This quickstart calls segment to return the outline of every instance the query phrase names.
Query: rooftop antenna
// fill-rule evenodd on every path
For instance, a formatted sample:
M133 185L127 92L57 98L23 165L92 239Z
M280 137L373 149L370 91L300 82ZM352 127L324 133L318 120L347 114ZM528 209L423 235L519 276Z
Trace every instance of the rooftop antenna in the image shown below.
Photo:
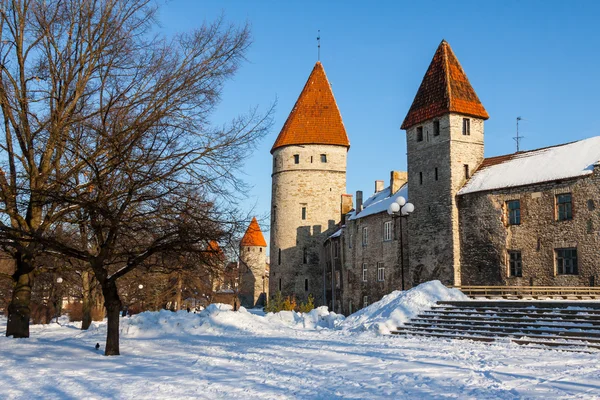
M516 143L516 152L519 152L520 150L520 142L524 137L519 135L519 123L522 119L522 117L518 116L516 119L516 137L513 137Z
M318 41L318 61L320 61L320 46L321 48L320 42L321 38L320 37L320 30L318 30L317 43Z

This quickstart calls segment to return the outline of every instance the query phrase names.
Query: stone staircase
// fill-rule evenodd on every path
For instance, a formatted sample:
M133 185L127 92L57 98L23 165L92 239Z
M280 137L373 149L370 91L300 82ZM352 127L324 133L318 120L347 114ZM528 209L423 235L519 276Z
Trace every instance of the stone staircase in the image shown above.
M488 342L507 340L520 344L551 346L574 350L600 349L600 302L570 301L445 301L439 302L431 310L425 311L392 333L398 335L408 335L463 339Z

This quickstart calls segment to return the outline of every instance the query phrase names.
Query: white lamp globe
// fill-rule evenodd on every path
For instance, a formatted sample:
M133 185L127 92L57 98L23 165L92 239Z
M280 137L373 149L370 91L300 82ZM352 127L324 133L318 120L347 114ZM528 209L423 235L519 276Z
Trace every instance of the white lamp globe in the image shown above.
M63 282L63 278L59 277L58 277L56 281L58 284L59 282L59 284Z
M402 215L407 215L413 212L414 210L414 205L411 203L406 203L402 208L401 213L402 211Z
M406 199L402 196L400 196L396 198L395 203L396 203L401 207L405 205L406 203Z
M144 286L141 284L137 287L139 287L139 289L143 289Z
M395 202L392 202L389 206L387 212L391 215L399 211L400 210L400 206Z

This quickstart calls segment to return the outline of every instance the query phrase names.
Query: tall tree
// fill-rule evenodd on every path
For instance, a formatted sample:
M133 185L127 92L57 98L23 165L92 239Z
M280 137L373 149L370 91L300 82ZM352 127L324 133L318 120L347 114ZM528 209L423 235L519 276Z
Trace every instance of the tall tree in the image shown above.
M119 298L115 281L159 253L197 251L200 241L225 235L229 228L221 223L235 220L222 199L239 188L238 174L241 162L268 127L270 111L261 116L254 110L221 129L211 128L208 118L219 100L224 82L235 72L249 44L249 28L225 26L222 19L171 39L151 35L157 21L149 0L7 0L2 2L0 53L0 106L4 117L5 137L1 146L4 163L0 177L0 204L6 217L0 224L16 262L15 281L6 336L28 337L29 302L36 257L43 251L55 251L88 264L102 287L108 318L107 355L119 354L118 329Z

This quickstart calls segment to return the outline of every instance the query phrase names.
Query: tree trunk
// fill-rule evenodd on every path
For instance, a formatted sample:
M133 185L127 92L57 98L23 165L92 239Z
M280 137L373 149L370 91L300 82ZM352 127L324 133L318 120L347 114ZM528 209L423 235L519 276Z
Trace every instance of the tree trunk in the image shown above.
M8 307L8 318L6 332L7 337L13 336L13 338L29 338L29 324L31 311L30 307L31 291L33 286L34 278L30 262L22 259L18 254L16 260L16 270L13 278L15 281L11 302Z
M90 327L92 320L92 314L91 316L92 306L90 272L88 271L83 271L82 274L82 324L81 329L86 330Z
M177 276L177 283L176 302L175 311L181 310L182 309L181 305L182 301L182 276L181 271L178 271Z
M117 289L116 283L113 281L109 281L102 284L102 289L105 301L105 305L107 312L107 335L105 351L105 356L120 355L119 346L119 323L121 304Z

